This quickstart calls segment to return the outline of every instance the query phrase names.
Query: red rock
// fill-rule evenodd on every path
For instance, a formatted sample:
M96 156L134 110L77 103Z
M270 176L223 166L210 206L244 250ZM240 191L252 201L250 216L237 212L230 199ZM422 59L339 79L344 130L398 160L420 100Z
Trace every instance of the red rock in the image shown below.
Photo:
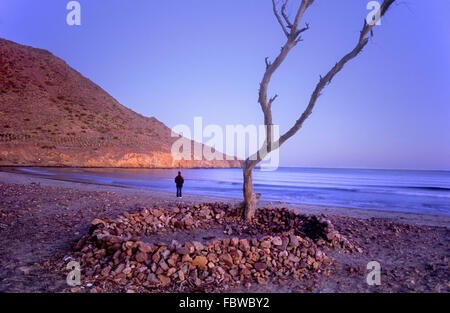
M257 277L257 280L258 284L263 285L264 285L268 282L263 278L261 277Z
M178 254L185 255L190 253L191 252L189 248L185 247L181 247L177 249L176 250L176 251Z
M192 258L187 254L185 255L183 255L182 260L182 262L192 262Z
M254 268L258 271L263 271L267 268L267 264L262 262L259 262L254 264Z
M195 266L199 267L201 269L205 269L208 262L207 258L204 256L197 256L192 260L192 264Z
M176 268L172 268L174 267L170 268L167 272L167 276L169 277L173 275L176 271Z
M196 251L198 251L198 252L204 249L205 249L204 245L201 243L197 241L193 241L192 243Z
M236 277L238 274L238 269L231 269L229 272L230 275L234 277Z
M166 260L161 259L159 263L158 264L160 267L164 272L168 271L169 267L165 261Z
M281 246L283 242L282 241L280 237L279 236L275 236L274 238L273 236L272 243L276 246Z
M294 246L292 247L296 247L299 246L299 242L296 236L291 234L290 236L289 234L289 245Z
M154 263L158 263L160 261L161 257L159 253L157 252L156 252L152 255L152 259Z
M243 251L245 251L245 252L250 250L250 246L248 240L246 239L241 239L239 244L239 248Z
M137 253L136 254L135 258L137 262L142 263L147 260L147 256L148 257L146 253L141 251Z
M177 221L174 222L174 227L180 229L182 229L184 226L183 222L177 220Z
M169 285L171 281L170 278L165 275L160 274L159 276L158 274L158 278L161 282L161 286L164 287L168 286Z
M150 253L154 250L153 249L150 245L143 243L139 243L139 251L146 253Z
M147 281L152 285L156 285L160 284L160 280L157 278L155 274L151 273L147 276Z
M260 247L263 249L270 249L271 247L271 242L269 240L265 240L261 242Z
M178 276L181 281L184 281L185 280L185 276L183 272L184 271L179 270L181 271L178 271Z
M234 265L235 264L239 264L241 260L243 255L242 251L238 250L239 249L232 248L229 252L233 260Z
M294 263L298 263L300 260L301 259L296 256L292 254L289 254L288 259L290 261Z
M125 266L126 265L122 263L118 265L114 271L116 274L120 273L124 270Z
M227 254L223 254L219 257L219 261L220 261L231 267L233 264L233 260L230 254L226 253Z
M317 250L315 254L315 257L316 261L321 261L323 259L324 255L322 251L318 250Z
M91 225L96 225L101 224L105 225L106 223L102 220L97 218L95 219L91 222Z
M101 275L104 277L108 276L111 270L111 266L106 266L108 267L103 268L101 272Z

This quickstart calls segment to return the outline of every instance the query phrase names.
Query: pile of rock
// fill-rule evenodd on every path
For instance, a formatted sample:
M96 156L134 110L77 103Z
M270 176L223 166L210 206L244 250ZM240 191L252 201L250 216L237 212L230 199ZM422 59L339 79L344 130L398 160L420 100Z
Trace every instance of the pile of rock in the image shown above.
M347 252L355 252L353 251L363 252L360 248L355 246L351 243L335 229L331 221L322 216L308 216L300 214L296 211L283 208L276 209L270 208L258 210L256 214L257 222L257 227L264 231L274 233L290 231L294 231L295 234L312 239L317 245L322 246L326 245L332 247L343 249Z
M93 281L108 281L123 285L131 285L146 288L176 288L180 290L191 290L196 288L233 286L239 284L248 286L252 283L265 284L269 279L290 277L300 279L309 273L318 272L331 261L315 242L344 247L342 238L329 221L311 219L288 210L268 209L258 211L257 222L250 227L273 236L251 236L238 230L240 237L226 237L202 242L196 241L179 242L173 239L170 244L160 243L151 243L146 240L156 233L167 232L168 238L179 230L189 230L227 224L224 234L231 230L229 225L234 222L235 229L242 228L245 223L235 224L240 220L238 211L222 204L207 204L191 207L179 207L171 209L143 209L140 213L126 214L115 219L94 219L89 233L80 240L75 247L74 258L80 262L85 275ZM307 234L321 234L316 238L310 238Z

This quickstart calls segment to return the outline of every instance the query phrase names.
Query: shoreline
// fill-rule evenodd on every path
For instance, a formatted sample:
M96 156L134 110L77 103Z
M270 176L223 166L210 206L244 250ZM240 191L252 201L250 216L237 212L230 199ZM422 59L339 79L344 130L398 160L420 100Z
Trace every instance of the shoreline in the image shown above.
M403 212L394 211L331 206L294 203L279 201L259 201L257 207L270 207L274 208L285 207L293 209L304 214L315 215L325 214L334 216L367 219L373 218L382 219L386 219L398 223L403 223L413 225L436 226L450 228L450 216L442 215L437 215ZM75 189L86 191L111 192L124 195L144 197L146 196L150 199L159 201L172 202L179 201L174 197L176 191L172 192L145 188L147 189L95 183L54 178L37 174L26 173L22 173L14 171L4 171L5 168L0 167L0 183L25 185L33 183L45 186L55 186L64 188ZM240 203L243 199L214 196L184 193L182 202L194 204L208 202L221 202L233 204Z
M90 283L87 271L82 286L73 289L66 284L67 264L73 255L75 245L89 232L94 219L114 219L121 215L128 216L146 209L170 211L178 207L192 207L196 204L224 202L232 206L242 200L187 194L180 200L175 199L175 192L135 189L57 180L26 174L0 172L0 237L3 244L0 248L0 292L76 292L128 292L127 287L120 284ZM448 219L439 216L338 208L331 208L284 203L263 202L258 207L282 207L296 210L304 215L321 215L332 223L337 231L355 246L360 247L361 251L348 253L336 248L324 247L323 252L334 261L321 272L311 273L311 278L300 279L270 280L266 284L252 283L249 287L237 285L225 287L214 292L250 292L254 293L293 292L449 292L450 280L448 269L450 233ZM196 231L186 231L162 232L157 234L157 240L179 238L180 242L193 238L224 238L232 232L234 237L242 235L233 223L216 228L212 227L200 228ZM382 265L382 286L369 286L366 281L367 264L374 260ZM151 289L143 292L160 292L164 290ZM275 235L269 229L264 235Z

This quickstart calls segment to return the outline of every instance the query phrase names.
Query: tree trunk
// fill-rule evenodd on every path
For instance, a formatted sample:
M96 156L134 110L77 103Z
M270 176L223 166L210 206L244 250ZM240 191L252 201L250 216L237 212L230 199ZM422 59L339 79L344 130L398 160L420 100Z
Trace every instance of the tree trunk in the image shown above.
M243 191L245 207L245 217L248 222L251 222L256 212L256 203L255 198L253 192L253 167L249 166L246 164L244 167L243 172L244 178Z

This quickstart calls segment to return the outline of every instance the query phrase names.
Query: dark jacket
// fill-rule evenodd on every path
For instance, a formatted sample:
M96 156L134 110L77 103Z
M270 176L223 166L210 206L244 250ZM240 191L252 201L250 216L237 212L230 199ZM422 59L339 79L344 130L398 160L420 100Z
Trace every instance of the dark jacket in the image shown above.
M180 175L176 176L175 179L176 187L182 187L184 182L184 178Z

